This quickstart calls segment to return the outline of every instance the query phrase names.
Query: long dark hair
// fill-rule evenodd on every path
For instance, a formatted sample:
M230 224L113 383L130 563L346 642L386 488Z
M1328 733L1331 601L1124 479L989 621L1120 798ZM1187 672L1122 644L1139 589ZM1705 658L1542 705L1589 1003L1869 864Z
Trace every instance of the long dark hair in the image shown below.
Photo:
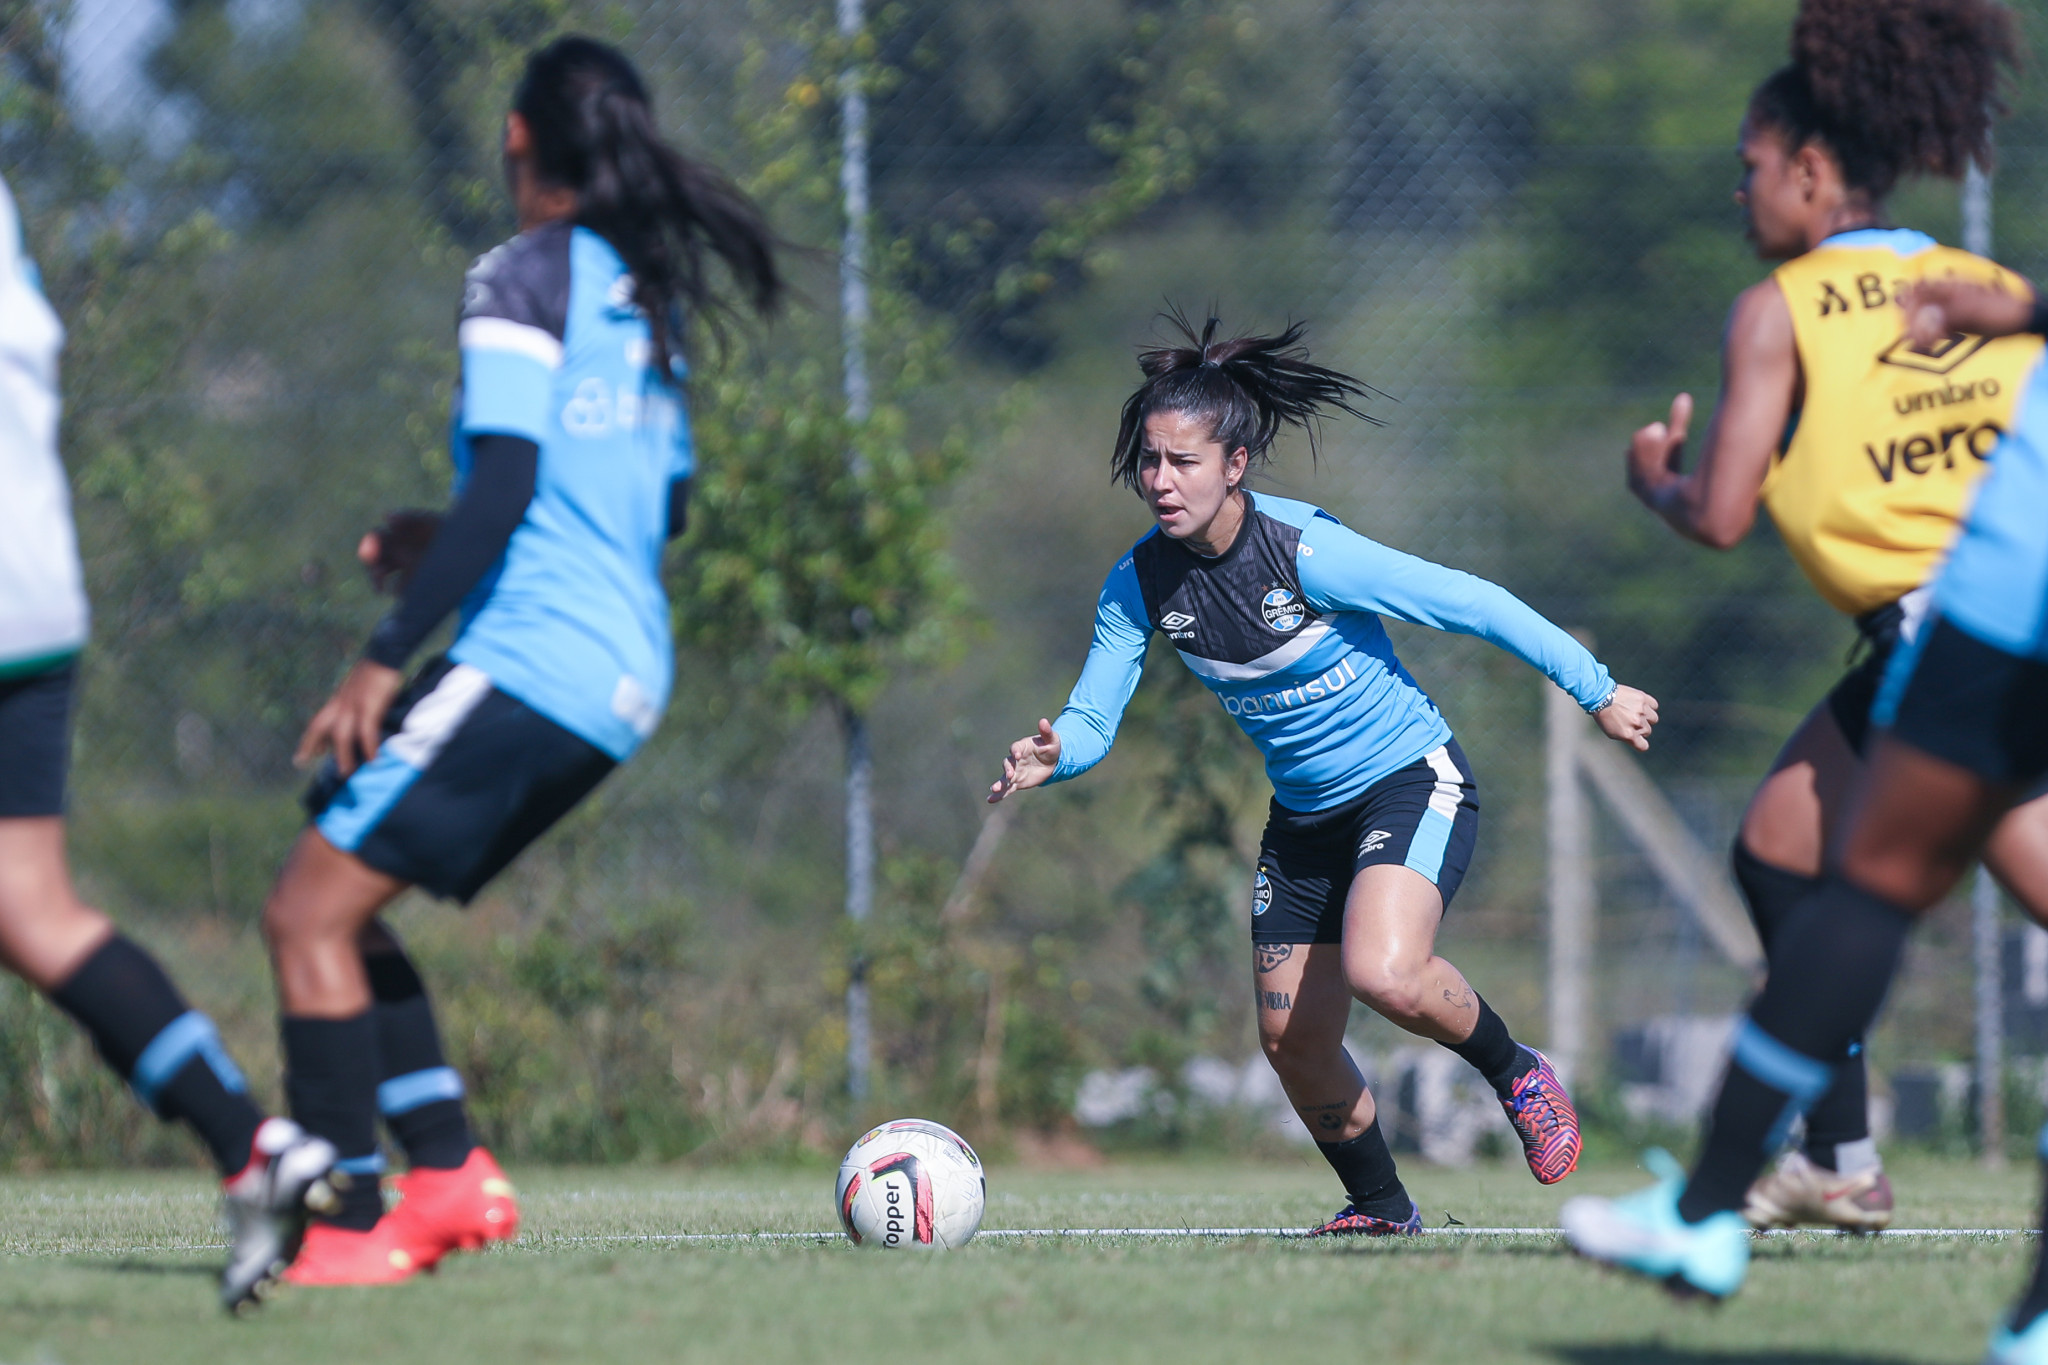
M1136 488L1147 417L1160 412L1178 412L1205 423L1228 455L1242 446L1249 454L1248 470L1268 463L1271 445L1284 423L1307 433L1313 458L1317 449L1320 420L1332 409L1378 424L1378 420L1352 402L1378 393L1351 377L1308 361L1309 351L1300 344L1307 324L1292 323L1276 336L1240 335L1218 342L1219 319L1210 316L1198 336L1185 314L1171 307L1164 316L1188 344L1145 349L1137 357L1146 381L1125 402L1111 465L1112 480Z
M574 221L603 237L620 254L634 281L633 300L649 320L656 374L672 382L671 359L684 349L687 309L712 318L731 309L707 274L706 250L723 260L746 302L764 316L776 310L786 286L775 259L776 240L757 205L722 174L681 154L663 138L654 121L646 87L629 59L615 48L585 37L568 35L531 54L512 101L533 138L536 172L549 184L576 191L580 203Z
M1766 78L1751 98L1752 123L1779 131L1793 150L1816 140L1834 154L1849 186L1881 200L1904 175L1917 172L1959 178L1972 161L1990 165L1992 123L2008 110L2002 96L2007 75L2021 60L2022 49L2014 13L1994 0L1803 0L1792 34L1791 63Z

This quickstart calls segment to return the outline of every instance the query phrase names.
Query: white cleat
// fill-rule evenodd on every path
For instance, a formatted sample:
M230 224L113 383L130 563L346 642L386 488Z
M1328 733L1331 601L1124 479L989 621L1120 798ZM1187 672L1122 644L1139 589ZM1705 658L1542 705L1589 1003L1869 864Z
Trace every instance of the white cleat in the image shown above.
M1756 1228L1788 1228L1804 1224L1829 1226L1856 1233L1874 1233L1890 1225L1895 1205L1889 1181L1881 1166L1845 1175L1821 1167L1796 1150L1785 1155L1776 1167L1759 1178L1748 1190L1743 1215Z
M336 1185L345 1185L347 1177L333 1171L339 1153L328 1141L309 1135L289 1119L272 1117L259 1126L247 1167L223 1182L224 1212L230 1235L230 1255L221 1277L221 1302L230 1313L256 1305L297 1254L309 1214L337 1207Z

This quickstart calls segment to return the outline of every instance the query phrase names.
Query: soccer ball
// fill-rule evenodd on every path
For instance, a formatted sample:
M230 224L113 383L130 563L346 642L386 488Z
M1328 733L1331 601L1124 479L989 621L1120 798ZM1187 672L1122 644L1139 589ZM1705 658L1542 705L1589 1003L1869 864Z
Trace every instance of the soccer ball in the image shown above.
M863 1136L847 1153L838 1171L836 1203L845 1232L856 1245L894 1249L956 1248L975 1237L984 1211L986 1181L979 1159L968 1143L943 1125L919 1119L904 1119L883 1124Z

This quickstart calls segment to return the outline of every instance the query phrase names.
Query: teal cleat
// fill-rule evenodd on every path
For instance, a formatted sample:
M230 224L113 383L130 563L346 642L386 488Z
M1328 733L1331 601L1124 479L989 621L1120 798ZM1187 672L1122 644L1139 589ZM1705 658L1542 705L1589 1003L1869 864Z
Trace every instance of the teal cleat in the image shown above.
M2048 1314L2037 1318L2024 1330L2015 1332L2003 1322L1993 1333L1985 1356L1985 1365L2048 1365Z
M1567 1240L1579 1255L1661 1281L1675 1294L1726 1298L1740 1288L1746 1276L1751 1230L1739 1211L1716 1213L1696 1225L1681 1219L1676 1204L1684 1183L1683 1171L1667 1152L1653 1148L1643 1160L1659 1183L1621 1199L1582 1197L1566 1202L1559 1217ZM2048 1355L2031 1358L2048 1365Z

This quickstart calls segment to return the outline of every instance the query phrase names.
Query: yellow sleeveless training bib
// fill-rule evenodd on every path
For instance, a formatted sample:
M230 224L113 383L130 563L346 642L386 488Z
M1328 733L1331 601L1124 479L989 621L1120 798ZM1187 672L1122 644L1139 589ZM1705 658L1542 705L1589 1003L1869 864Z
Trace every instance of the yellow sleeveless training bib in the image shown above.
M1908 281L1951 275L2026 292L2024 281L1990 261L1903 230L1865 230L1841 234L1773 272L1791 312L1805 395L1788 438L1765 478L1760 496L1795 559L1827 602L1852 616L1892 602L1928 580L1945 552L2044 342L2023 334L1992 340L1956 332L1925 351L1908 345L1895 296Z

